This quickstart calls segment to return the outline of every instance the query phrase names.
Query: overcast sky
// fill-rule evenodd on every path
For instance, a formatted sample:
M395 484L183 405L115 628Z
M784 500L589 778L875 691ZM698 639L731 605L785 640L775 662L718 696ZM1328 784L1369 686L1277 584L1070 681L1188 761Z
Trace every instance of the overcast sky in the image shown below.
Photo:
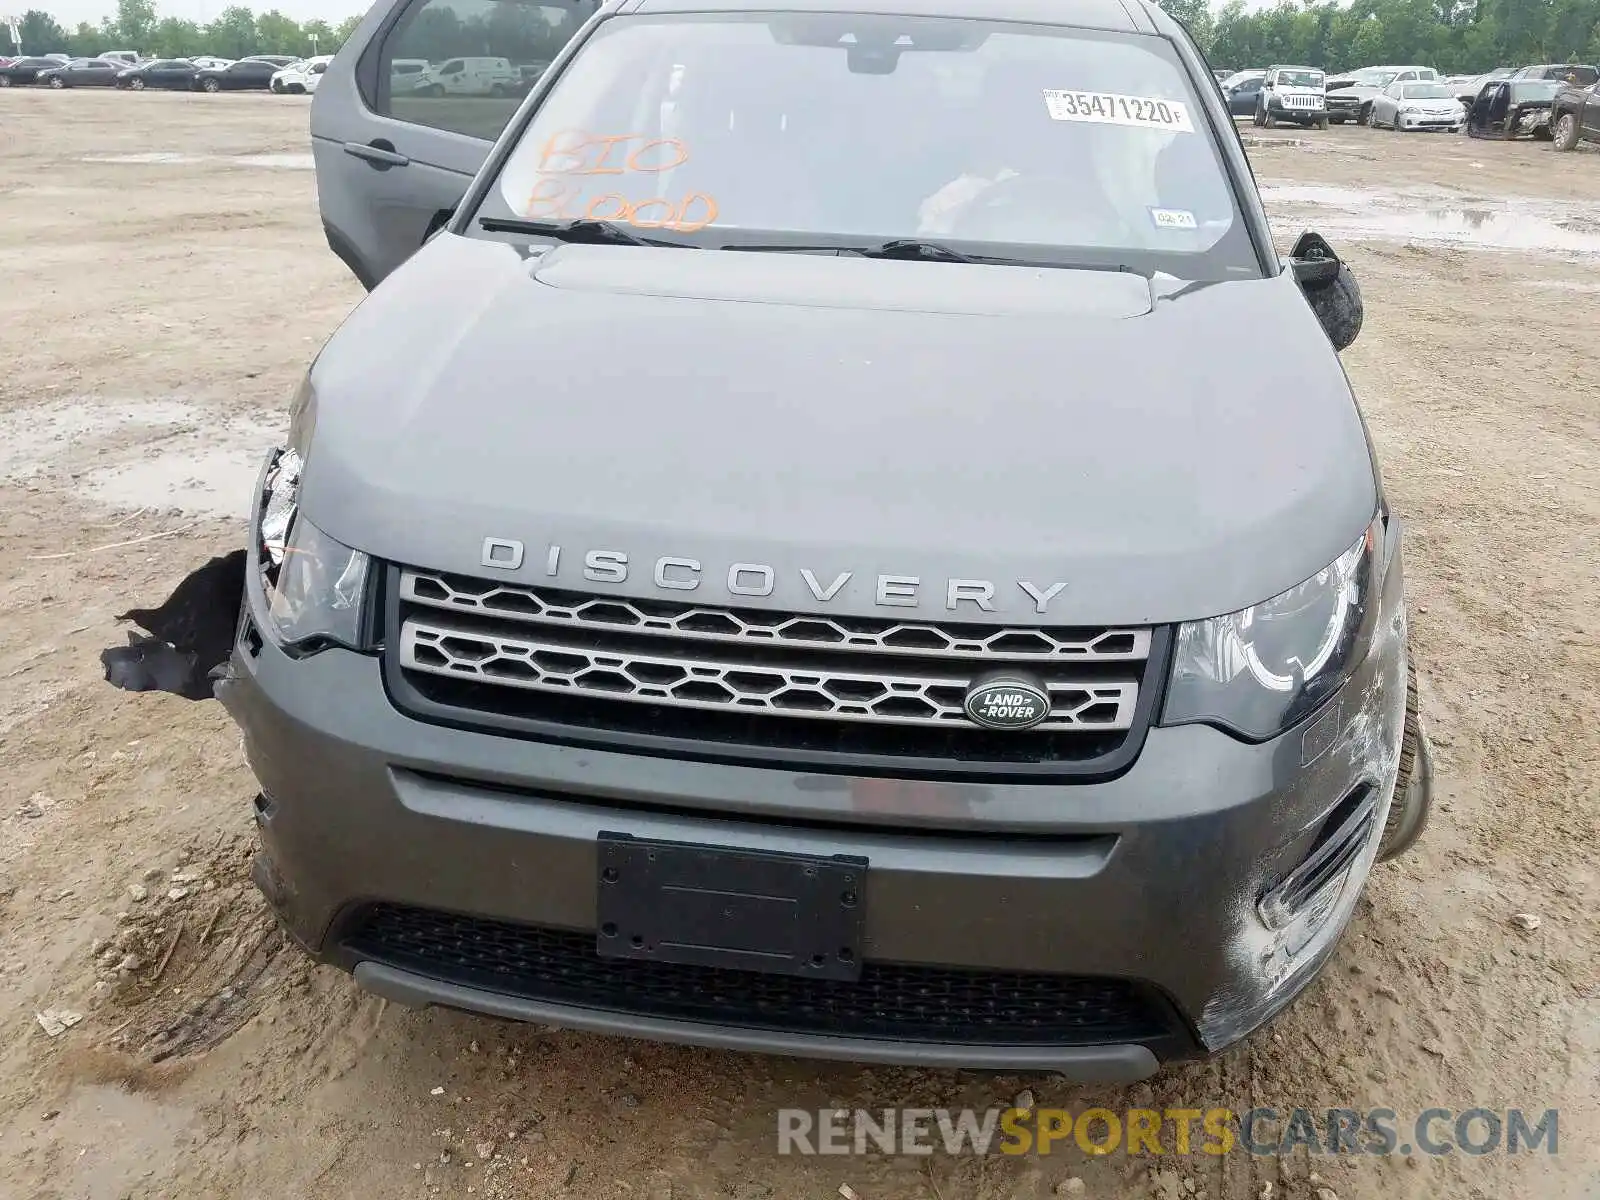
M320 17L334 26L345 18L365 11L370 5L370 0L157 0L156 7L159 16L175 16L203 22L214 18L221 9L234 2L242 3L258 12L276 9L299 21ZM19 13L35 7L48 11L69 29L84 20L96 25L102 18L114 13L116 0L0 0L0 13ZM1246 7L1252 10L1272 6L1279 0L1246 0Z

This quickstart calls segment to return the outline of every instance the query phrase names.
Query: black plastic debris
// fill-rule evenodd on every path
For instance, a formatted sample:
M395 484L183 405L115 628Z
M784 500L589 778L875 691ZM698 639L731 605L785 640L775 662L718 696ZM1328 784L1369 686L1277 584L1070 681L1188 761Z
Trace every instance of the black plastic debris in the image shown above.
M212 672L227 662L235 635L243 593L247 554L241 550L214 558L184 578L164 603L155 608L134 608L116 618L134 622L150 636L129 631L128 645L108 648L100 654L107 682L131 692L164 691L192 700L213 699Z

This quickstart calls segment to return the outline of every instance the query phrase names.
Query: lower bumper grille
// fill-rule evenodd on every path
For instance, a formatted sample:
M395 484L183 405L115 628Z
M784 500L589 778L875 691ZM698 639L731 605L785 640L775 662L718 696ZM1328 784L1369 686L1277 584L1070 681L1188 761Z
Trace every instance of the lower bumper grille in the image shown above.
M714 968L602 958L594 950L594 935L451 914L413 907L379 903L360 912L340 940L348 953L448 982L531 1000L652 1017L775 1031L946 1043L1088 1045L1173 1042L1183 1037L1169 1005L1152 988L1121 979L867 963L858 982L823 981Z

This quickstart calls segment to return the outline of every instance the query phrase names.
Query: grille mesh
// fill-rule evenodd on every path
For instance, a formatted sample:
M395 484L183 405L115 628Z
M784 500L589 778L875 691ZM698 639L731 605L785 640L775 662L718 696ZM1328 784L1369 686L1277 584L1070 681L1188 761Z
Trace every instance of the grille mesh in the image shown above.
M1013 755L1089 759L1115 747L1134 725L1153 634L1149 628L1009 627L810 615L605 596L403 569L398 572L399 621L392 648L409 683L434 702L501 715L538 717L541 704L556 706L551 714L592 727L647 728L673 712L673 730L708 741L744 741L771 745L799 735L770 731L773 726L884 726L874 752L915 755L928 746L909 741L897 748L897 730L920 729L952 741L939 747L940 757L965 758L983 735L1006 740ZM967 690L986 671L1007 667L1028 672L1042 684L1053 701L1048 718L1027 732L994 733L977 728L963 712ZM1080 749L1065 752L1046 738L1080 738Z
M1094 1044L1149 1041L1173 1033L1164 1008L1141 984L1119 979L866 963L857 982L824 981L715 968L601 958L594 950L594 935L450 914L421 908L378 903L359 914L342 941L352 954L451 982L534 1000L649 1016L773 1030L944 1042Z

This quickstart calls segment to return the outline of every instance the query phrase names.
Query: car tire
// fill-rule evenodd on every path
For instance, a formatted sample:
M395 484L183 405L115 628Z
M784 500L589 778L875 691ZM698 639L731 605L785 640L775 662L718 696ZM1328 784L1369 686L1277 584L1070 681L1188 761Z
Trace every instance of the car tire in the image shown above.
M49 86L54 89L62 89L67 85L57 76L53 76L49 81Z
M425 89L425 94L434 99L442 98L446 92L440 84L434 84Z
M207 79L201 85L202 90L210 94L215 94L220 91L220 83L214 79Z
M283 94L285 90L284 86L279 82L275 80L269 83L269 86L271 91L275 94Z
M504 98L507 93L505 88L502 84L496 83L491 86L490 95L495 98Z
M1554 126L1553 137L1554 149L1561 152L1567 152L1575 150L1580 140L1581 130L1575 114L1567 113L1560 116Z
M1318 130L1327 131L1330 127L1331 121L1329 117L1324 117L1317 121Z
M1535 129L1533 134L1534 140L1549 142L1554 140L1554 134L1551 126L1546 125Z
M146 86L146 82L140 78L135 78L129 82L129 87L133 90L144 90Z
M1414 846L1425 828L1431 813L1433 784L1433 760L1431 744L1421 724L1419 695L1415 665L1408 661L1406 705L1396 786L1379 843L1378 861L1391 861Z
M1263 106L1261 123L1264 128L1272 129L1277 127L1277 119L1271 110L1269 106Z
M9 76L0 75L0 88L3 88L12 86L12 81Z
M1359 109L1357 117L1357 124L1363 126L1371 126L1373 123L1373 114L1371 104L1365 104Z

